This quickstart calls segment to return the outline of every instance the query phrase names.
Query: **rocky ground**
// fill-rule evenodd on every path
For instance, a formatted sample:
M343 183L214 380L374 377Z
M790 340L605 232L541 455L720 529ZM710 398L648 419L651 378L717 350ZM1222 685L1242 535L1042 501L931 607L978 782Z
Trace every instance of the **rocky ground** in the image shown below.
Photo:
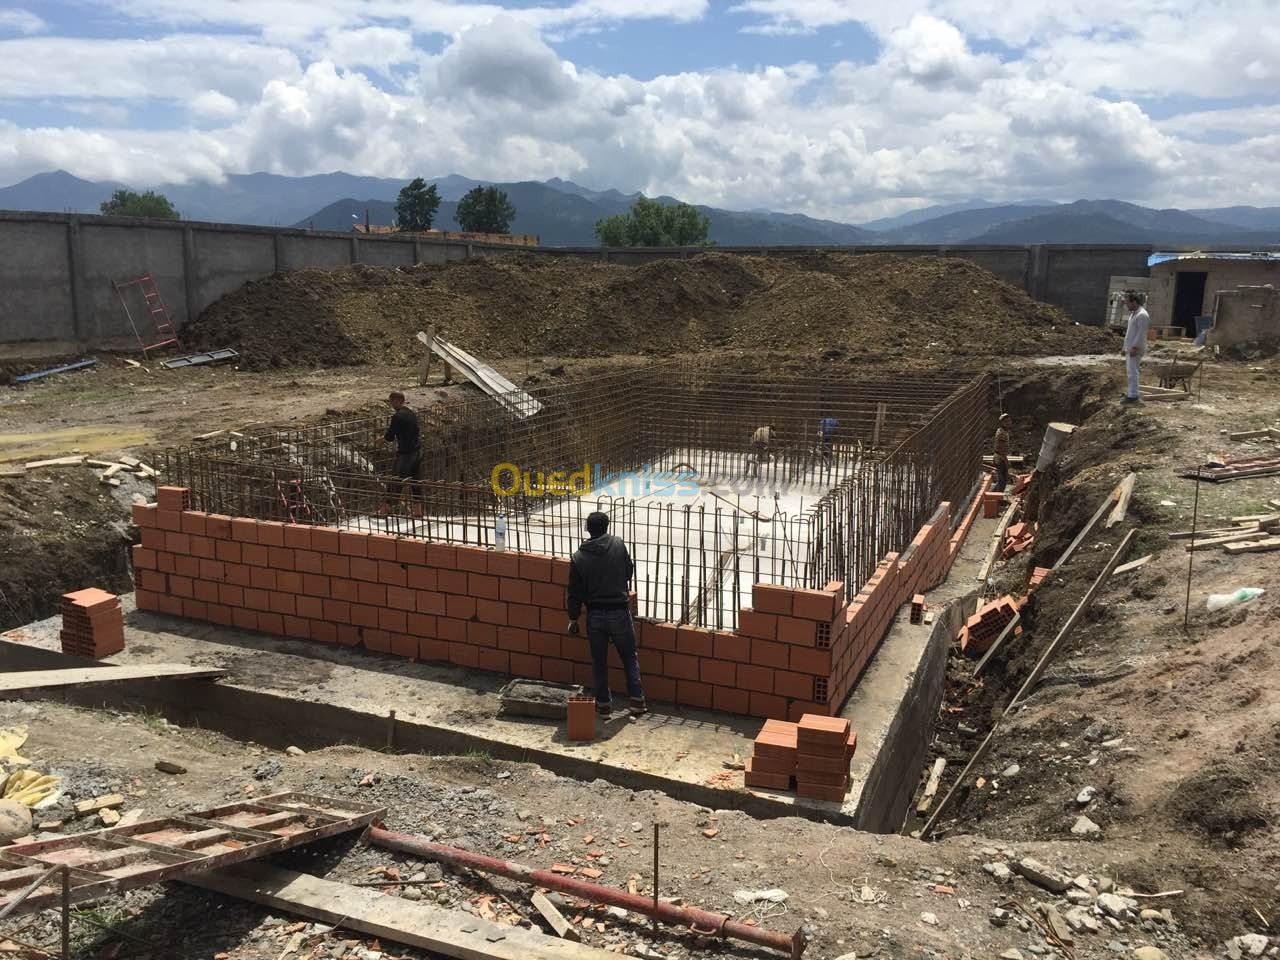
M788 931L807 925L811 957L971 957L1160 958L1280 956L1280 715L1276 661L1280 554L1194 553L1189 609L1186 605L1188 554L1167 533L1239 515L1264 512L1280 490L1275 477L1202 487L1194 509L1194 486L1178 472L1219 452L1257 456L1274 444L1230 441L1226 432L1280 423L1279 365L1212 363L1195 400L1120 409L1111 367L997 367L1004 404L1017 418L1016 447L1033 454L1045 421L1062 418L1082 425L1062 459L1061 481L1032 552L996 570L993 589L1020 588L1030 566L1051 563L1111 487L1132 467L1139 475L1129 518L1139 529L1129 559L1152 554L1147 566L1112 580L1037 692L1015 714L931 842L866 835L794 819L764 821L477 757L402 757L338 747L302 756L280 754L147 718L77 710L54 703L0 703L0 724L30 724L29 756L68 775L73 797L117 790L149 816L294 786L385 803L389 825L543 867L558 862L599 869L602 882L650 891L652 822L664 823L662 894ZM254 421L293 424L376 405L388 388L414 382L412 368L247 372L227 367L162 373L111 360L99 369L0 393L0 460L24 460L73 451L153 455L161 446ZM79 912L74 933L79 957L301 958L417 956L409 951L176 885L136 892ZM108 491L83 467L0 479L0 587L9 603L5 624L39 616L85 574L56 551L101 537L105 553L88 552L99 582L125 575L121 522L134 491ZM976 685L970 660L954 657L934 753L949 760L944 792L1101 568L1125 527L1100 532L1035 595L1022 640ZM531 915L522 891L373 849L337 843L288 863L345 881L382 884L387 893L514 920ZM593 944L670 957L762 956L669 930L654 942L644 921L567 904ZM581 361L550 357L502 367L514 379L574 376L637 358ZM59 936L52 916L6 925L19 939L51 945ZM1268 590L1251 603L1210 614L1204 598L1243 586ZM446 402L466 388L410 388L412 403ZM785 889L784 903L740 903L736 891ZM154 761L179 755L189 772L176 778L156 772Z
M1152 946L1174 957L1192 956L1182 898L1149 898L1109 865L1103 846L1059 841L1020 841L959 837L928 845L898 836L875 836L792 818L758 822L742 814L680 803L660 795L558 777L532 766L470 757L392 756L344 746L308 753L270 751L197 731L181 730L153 717L72 708L58 703L0 704L0 725L26 723L32 734L23 752L43 767L66 776L65 808L41 816L69 816L71 802L113 791L125 795L122 811L153 817L293 788L385 805L387 828L540 867L563 864L600 872L599 882L652 894L652 824L662 824L660 895L788 933L802 927L811 939L806 957L993 957L1001 955L1130 956ZM421 957L420 953L322 924L310 924L178 884L137 890L77 911L72 927L78 957L205 958L252 960ZM459 909L503 923L540 925L524 888L340 838L277 858L278 865L380 889L387 895ZM656 941L645 918L559 898L564 912L583 928L584 942L634 955L679 958L769 955L738 945L708 942L679 929L665 928ZM56 912L18 919L6 928L25 941L50 946L59 936ZM179 776L159 773L154 762L177 757L187 771ZM63 831L99 828L91 816L68 820ZM750 892L782 890L785 901L750 900ZM1047 937L1055 930L1069 942L1059 946Z

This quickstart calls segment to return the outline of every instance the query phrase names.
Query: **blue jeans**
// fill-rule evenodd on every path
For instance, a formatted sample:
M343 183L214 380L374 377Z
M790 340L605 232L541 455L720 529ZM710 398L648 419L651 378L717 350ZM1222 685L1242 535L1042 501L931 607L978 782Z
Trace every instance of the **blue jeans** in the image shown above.
M616 648L625 674L629 698L640 700L644 697L636 651L636 642L633 622L629 609L609 609L587 610L587 630L592 660L592 670L594 690L597 708L611 707L608 668L608 655L610 643Z

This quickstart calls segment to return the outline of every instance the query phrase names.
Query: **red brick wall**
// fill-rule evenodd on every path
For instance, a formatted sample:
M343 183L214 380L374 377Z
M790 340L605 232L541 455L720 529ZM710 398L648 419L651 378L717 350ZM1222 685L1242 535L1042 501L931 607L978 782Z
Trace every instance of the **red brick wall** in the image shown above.
M568 560L326 528L215 515L186 509L185 490L160 487L157 505L136 505L133 513L143 539L133 550L138 608L234 627L531 678L591 685L587 637L566 634L565 592L569 571ZM681 625L637 621L640 665L647 695L653 699L759 717L798 719L804 713L832 713L842 704L879 645L898 607L915 593L941 582L950 563L949 504L939 521L922 529L903 561L891 553L858 595L845 601L844 584L836 581L819 591L755 584L751 608L742 608L737 633ZM611 688L622 693L626 685L615 655L611 667Z

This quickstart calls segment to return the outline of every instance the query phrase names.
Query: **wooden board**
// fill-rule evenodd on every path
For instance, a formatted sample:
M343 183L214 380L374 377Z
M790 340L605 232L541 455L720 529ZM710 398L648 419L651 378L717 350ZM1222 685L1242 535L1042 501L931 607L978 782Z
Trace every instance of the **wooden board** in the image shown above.
M242 864L185 878L189 884L313 920L340 925L345 928L460 960L616 960L619 955L521 928L497 925L469 914L385 895L380 892L256 863Z
M1113 576L1128 572L1132 570L1140 568L1148 563L1153 557L1153 555L1146 555L1146 556L1119 566L1113 571Z
M1121 482L1118 488L1118 498L1115 506L1105 522L1104 527L1109 529L1124 520L1136 481L1136 473L1130 472Z
M1238 533L1201 540L1197 539L1186 545L1186 551L1191 552L1205 550L1232 543L1258 539L1258 531L1246 531Z
M1123 481L1110 493L1095 513L1077 535L1054 564L1051 569L1055 571L1067 563L1084 540L1108 511L1114 509L1114 505L1120 495Z
M175 664L148 664L132 666L113 666L24 671L0 673L0 693L26 690L78 686L98 683L153 679L211 679L226 675L224 670L198 668Z
M1223 549L1230 554L1257 553L1269 552L1280 550L1280 538L1272 538L1263 540L1256 540L1226 544Z

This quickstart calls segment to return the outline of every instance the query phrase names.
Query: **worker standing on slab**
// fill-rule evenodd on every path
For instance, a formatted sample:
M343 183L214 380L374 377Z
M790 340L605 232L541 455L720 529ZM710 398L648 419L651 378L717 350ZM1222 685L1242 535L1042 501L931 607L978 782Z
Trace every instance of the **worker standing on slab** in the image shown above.
M643 713L646 709L637 656L634 624L630 610L629 584L634 572L634 564L622 539L608 533L609 515L596 511L587 516L586 527L589 537L572 556L567 607L570 635L579 633L578 619L585 604L587 614L587 631L592 661L592 674L597 714L607 717L612 712L608 659L610 644L617 650L624 672L632 713Z
M824 417L819 422L819 444L820 454L823 460L829 463L833 460L834 446L834 439L840 425L839 420L832 417Z
M996 473L995 481L990 489L994 492L1003 492L1008 484L1009 476L1009 448L1012 419L1009 413L1002 413L999 417L995 436L993 461Z
M1126 303L1129 310L1123 352L1126 361L1127 379L1127 393L1121 402L1130 403L1140 402L1139 375L1140 364L1146 350L1150 318L1143 304L1143 295L1136 291L1129 291L1126 296Z
M404 393L393 390L389 395L388 402L393 411L384 439L388 443L395 442L397 451L392 471L395 480L387 484L388 497L400 497L407 485L406 481L417 480L421 457L419 422L416 413L406 405Z
M752 439L752 445L754 452L754 461L748 463L747 476L759 476L761 465L767 462L773 441L774 425L770 424L755 429Z

